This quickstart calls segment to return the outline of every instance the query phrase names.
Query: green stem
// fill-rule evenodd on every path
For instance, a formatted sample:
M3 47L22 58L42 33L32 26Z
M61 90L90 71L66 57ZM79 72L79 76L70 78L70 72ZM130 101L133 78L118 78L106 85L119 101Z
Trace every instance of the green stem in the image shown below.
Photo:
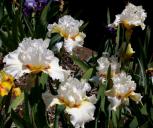
M58 110L58 105L56 105L55 110L55 115L54 124L54 128L58 128L58 121L59 117Z

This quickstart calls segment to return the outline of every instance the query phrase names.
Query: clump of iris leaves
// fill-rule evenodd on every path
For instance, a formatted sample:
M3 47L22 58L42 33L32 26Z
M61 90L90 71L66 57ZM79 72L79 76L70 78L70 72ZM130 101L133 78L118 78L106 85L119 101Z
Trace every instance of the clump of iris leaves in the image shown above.
M123 109L117 109L116 112L108 110L109 103L107 99L104 94L105 90L109 89L110 83L110 71L108 71L107 79L105 85L100 83L97 85L91 84L97 88L97 100L95 114L95 120L90 122L86 123L85 127L98 128L123 128L138 128L136 127L142 128L153 127L153 86L151 82L149 74L146 73L146 70L151 66L151 62L152 58L150 46L151 46L150 38L151 32L150 28L147 24L146 30L140 32L138 27L134 29L134 36L131 37L131 42L134 42L134 47L135 53L133 57L129 60L125 64L123 68L132 75L133 79L137 85L137 90L143 96L141 104L136 104L131 101L128 107L130 111ZM66 3L62 13L59 8L60 3L56 1L53 2L52 0L48 1L38 8L31 11L24 3L24 0L0 0L0 48L1 58L18 47L18 43L22 41L24 37L41 38L46 39L47 25L55 21L60 17L68 13L68 3ZM30 92L25 89L21 96L16 98L17 99L11 100L10 94L4 97L0 97L0 128L6 128L15 126L19 128L49 128L50 121L48 116L44 102L42 98L42 93L46 91L48 83L48 76L42 72L38 77L35 83L37 86L32 85ZM124 29L120 26L116 31L116 36L105 36L109 37L102 41L104 42L99 42L101 45L100 51L96 51L98 56L93 56L90 60L86 61L86 62L74 57L72 59L80 68L83 72L83 76L80 76L88 80L89 79L96 74L96 62L97 58L101 56L103 52L107 52L111 55L114 55L117 50L116 44L120 47L121 43L125 41ZM58 128L60 123L64 128L69 128L73 127L64 113L64 107L56 104L55 111L53 117L53 127ZM51 40L49 48L51 49L61 38L58 34L52 34ZM107 19L109 25L111 17L110 16L108 10ZM57 88L53 90L56 95ZM3 68L3 64L1 62L0 67ZM110 34L109 32L106 34Z

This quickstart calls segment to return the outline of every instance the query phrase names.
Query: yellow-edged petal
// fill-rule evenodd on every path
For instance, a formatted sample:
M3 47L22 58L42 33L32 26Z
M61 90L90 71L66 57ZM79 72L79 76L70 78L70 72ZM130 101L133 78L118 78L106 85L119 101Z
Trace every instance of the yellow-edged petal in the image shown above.
M131 99L137 103L141 101L142 97L140 93L138 93L132 92L130 96Z

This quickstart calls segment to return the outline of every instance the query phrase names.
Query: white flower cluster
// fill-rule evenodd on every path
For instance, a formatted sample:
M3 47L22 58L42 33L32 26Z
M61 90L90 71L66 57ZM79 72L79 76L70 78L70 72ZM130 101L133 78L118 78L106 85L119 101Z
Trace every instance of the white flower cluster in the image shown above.
M50 40L48 39L44 40L40 39L31 39L31 37L29 38L24 38L22 42L21 42L16 50L10 53L4 57L3 62L5 63L4 70L4 71L18 79L24 75L24 74L31 73L35 73L43 72L49 74L49 75L53 80L58 79L61 83L58 92L58 96L52 100L50 106L52 106L56 104L62 104L66 106L65 112L69 114L71 123L77 128L81 127L84 128L85 123L94 119L94 115L96 99L95 95L89 96L86 95L86 92L91 90L90 86L87 82L83 81L84 80L80 81L78 79L70 77L70 71L67 71L63 69L62 68L59 64L59 59L53 55L55 54L50 50L48 48ZM65 38L64 43L64 47L68 50L66 51L71 52L74 47L77 46L82 46L82 43L85 36L85 34L79 32L79 28L82 24L84 22L75 20L70 16L65 16L61 18L60 17L58 24L54 23L53 25L49 25L48 27L49 31L54 32L58 32Z
M95 104L97 100L95 95L87 96L87 92L91 90L91 86L85 80L79 81L78 79L70 77L70 71L63 70L59 63L59 58L55 57L53 52L48 49L50 40L48 39L45 40L39 39L24 38L22 42L20 43L18 48L4 57L3 61L5 64L4 71L13 76L17 79L27 73L36 73L43 72L48 74L53 80L57 79L61 81L58 91L58 96L54 97L49 106L50 108L56 104L61 104L66 107L65 112L70 115L70 120L75 128L84 128L84 124L94 119ZM122 104L129 104L129 98L137 102L141 101L142 96L138 93L135 93L136 87L136 82L132 81L132 77L123 72L120 73L120 69L121 65L118 63L117 58L112 56L113 57L100 57L97 61L98 65L97 69L99 77L104 80L106 80L106 78L109 66L111 67L111 74L113 86L111 89L106 91L105 93L111 103L111 109L116 111L116 108ZM71 55L73 50L76 46L82 47L84 41L85 35L84 33L79 31L80 26L83 24L83 21L74 20L70 15L66 15L59 19L58 23L48 24L48 34L54 33L58 33L64 38L64 42L60 42L55 45L59 50L63 45L67 52L69 52ZM122 14L116 16L116 19L112 25L117 26L121 23L127 23L128 25L141 26L143 30L145 28L144 21L146 17L146 14L140 5L137 7L129 3L126 7Z
M111 110L117 111L116 110L116 108L122 104L128 105L129 101L129 98L137 102L141 101L142 96L141 95L140 93L136 93L134 92L136 89L136 84L133 80L132 82L132 77L124 72L120 72L120 69L121 65L117 62L117 58L112 56L113 57L100 57L97 61L97 62L99 66L97 67L98 73L99 76L103 83L106 79L106 77L108 70L109 66L111 66L111 71L112 85L113 87L109 90L106 91L105 94L108 98L108 99L111 103Z
M83 22L81 19L80 21L76 20L70 16L68 15L64 15L66 16L61 17L58 22L58 25L57 23L49 24L48 27L48 35L50 35L52 33L59 33L63 38L64 36L64 42L58 42L56 46L59 52L60 48L61 50L62 44L68 53L69 52L71 55L73 50L76 47L82 47L84 40L84 39L86 36L84 33L79 31L79 29L83 23Z
M136 6L131 3L128 3L124 10L123 10L121 14L116 15L116 18L112 25L116 27L117 26L121 23L125 25L125 27L130 28L128 27L137 26L142 26L140 27L144 30L145 29L145 25L144 22L147 16L146 12L145 11L142 7L143 6Z

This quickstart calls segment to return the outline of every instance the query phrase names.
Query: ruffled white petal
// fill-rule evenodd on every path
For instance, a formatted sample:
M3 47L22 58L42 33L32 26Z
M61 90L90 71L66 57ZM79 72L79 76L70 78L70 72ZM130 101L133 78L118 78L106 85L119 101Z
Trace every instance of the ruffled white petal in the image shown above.
M32 47L39 48L41 47L41 49L47 49L49 45L50 40L48 39L44 40L44 41L41 39L31 39L31 37L27 38L24 38L22 42L21 44L20 42L18 49L23 50L21 51L26 51L26 50L30 48L28 47Z
M57 50L59 53L60 51L60 50L62 47L63 46L63 42L58 42L58 44L57 42L55 46Z
M77 47L82 47L84 41L85 35L86 34L82 33L81 34L75 37L75 39L70 38L66 39L65 38L64 44L64 48L65 46L66 51L72 54L73 49Z
M71 77L69 78L63 83L61 83L61 85L58 91L58 92L60 96L60 97L64 97L66 101L69 101L73 96L74 102L71 101L72 104L79 104L85 97L86 99L86 92L91 90L91 89L90 85L86 82L82 80L81 82L77 79Z
M67 38L64 42L64 46L66 50L68 53L72 53L73 49L79 45L77 41L75 41L70 38L68 40Z
M24 73L28 73L29 71L23 68L23 64L22 63L19 59L19 50L15 50L15 51L9 53L9 54L4 57L3 62L6 63L5 68L4 66L4 71L8 73L9 74L10 74L16 78L17 78L21 77Z
M95 107L91 102L83 101L81 105L79 107L73 108L69 108L67 107L65 111L69 114L70 114L70 120L74 127L77 128L84 128L84 124L87 122L92 121L90 120L94 120L94 116L93 118L94 115Z
M58 22L58 25L57 23L49 24L47 28L48 28L49 34L52 33L57 32L55 33L60 33L60 35L66 38L70 36L71 37L72 37L76 36L79 32L79 28L83 23L83 22L81 19L80 21L76 20L69 15L64 15L66 16L61 17Z
M51 67L47 70L47 72L50 76L50 78L51 76L53 80L58 79L61 81L63 81L67 78L65 77L68 77L69 73L70 72L63 69L61 68L63 67L59 66L59 60L56 58L55 58L50 62L49 66Z
M116 111L116 109L119 105L120 107L121 101L121 99L119 99L116 97L112 97L108 96L108 100L110 101L111 105L111 110L112 110Z
M48 108L52 107L57 104L60 105L63 103L57 98L54 98L50 104L49 104Z
M136 88L136 84L133 80L132 82L132 77L131 76L126 74L125 72L121 72L121 73L117 75L112 78L114 86L113 84L113 86L115 89L116 90L121 93L124 94L128 92L130 90L134 91Z
M94 104L97 102L97 99L95 95L91 95L93 96L87 97L88 101Z

